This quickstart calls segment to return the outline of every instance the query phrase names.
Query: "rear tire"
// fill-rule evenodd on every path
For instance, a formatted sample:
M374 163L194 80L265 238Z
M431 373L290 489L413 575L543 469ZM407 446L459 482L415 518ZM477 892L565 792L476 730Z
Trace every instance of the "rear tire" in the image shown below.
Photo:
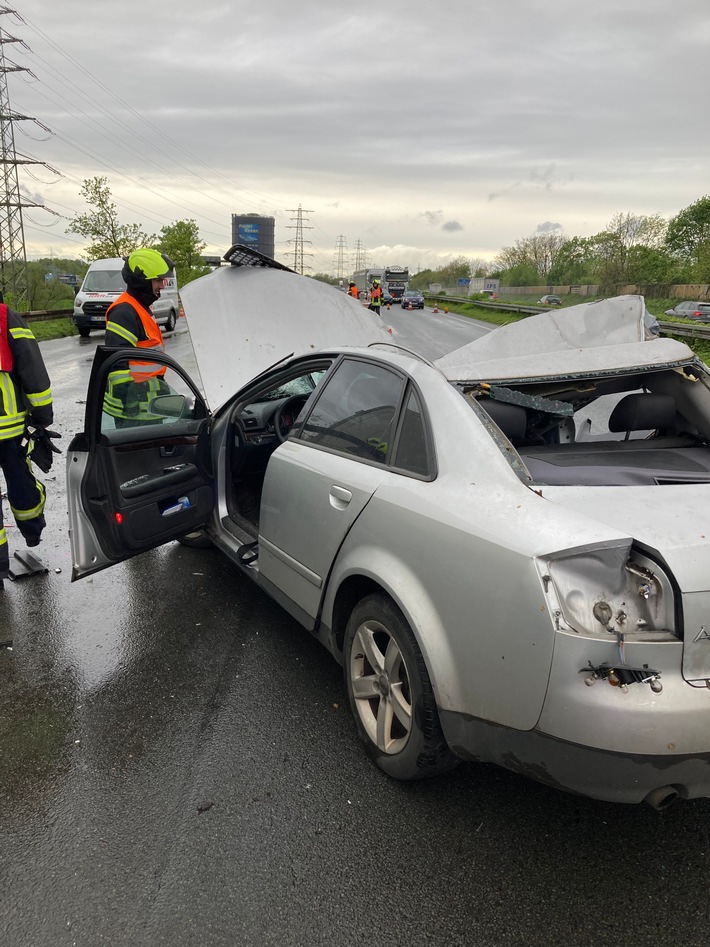
M174 331L176 324L176 313L172 308L169 313L167 321L165 325L164 330L170 332Z
M344 670L349 701L359 735L371 757L381 770L394 779L409 781L434 776L454 768L458 761L448 748L442 732L434 695L425 662L410 628L401 612L392 600L383 594L369 595L355 606L348 622L344 646Z

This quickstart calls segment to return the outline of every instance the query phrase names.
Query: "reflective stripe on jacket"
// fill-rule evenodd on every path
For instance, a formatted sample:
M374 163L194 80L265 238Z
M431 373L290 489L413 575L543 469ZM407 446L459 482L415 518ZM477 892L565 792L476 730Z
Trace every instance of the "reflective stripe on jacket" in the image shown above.
M149 402L158 394L165 391L167 387L162 380L166 370L164 366L156 366L153 362L130 358L127 369L118 369L110 373L103 405L105 412L115 417L156 423L156 417L149 412ZM122 340L125 346L164 351L164 343L161 331L150 312L128 293L123 292L107 310L106 335L112 334ZM137 335L121 316L127 316L126 306L130 307L131 322L136 323L143 337ZM115 340L108 340L111 344L116 345Z
M0 303L0 440L21 436L26 428L29 414L30 421L42 426L51 425L53 418L52 398L49 377L37 342L30 328L22 316Z

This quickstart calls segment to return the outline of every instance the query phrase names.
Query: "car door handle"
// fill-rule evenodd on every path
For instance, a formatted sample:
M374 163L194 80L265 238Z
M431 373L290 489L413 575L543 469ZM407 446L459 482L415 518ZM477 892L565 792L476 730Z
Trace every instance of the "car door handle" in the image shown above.
M330 489L330 499L331 505L338 509L345 509L352 499L352 492L342 487L333 484Z
M119 488L123 497L130 499L153 491L157 489L176 485L192 479L197 475L198 471L196 466L192 464L183 464L165 468L162 472L153 474L144 474L138 477L120 484Z

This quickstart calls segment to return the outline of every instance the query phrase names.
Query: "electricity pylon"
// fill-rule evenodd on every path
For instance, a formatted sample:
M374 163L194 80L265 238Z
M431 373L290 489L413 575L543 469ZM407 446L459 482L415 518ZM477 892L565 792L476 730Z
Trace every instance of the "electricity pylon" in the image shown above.
M355 247L355 256L353 270L355 272L365 268L367 264L367 259L366 250L360 239L357 239Z
M334 262L335 275L338 279L342 279L345 275L345 270L346 266L345 255L347 252L347 242L344 235L339 235L336 242Z
M310 265L304 265L304 256L313 257L312 253L304 253L304 244L310 245L311 241L303 239L303 229L313 229L312 227L304 226L303 221L310 218L304 218L303 214L313 213L313 211L302 209L300 203L297 209L287 209L287 213L295 213L297 216L290 219L297 221L294 225L287 227L287 229L296 229L296 238L287 242L294 244L293 254L294 258L293 269L297 272L303 275L304 269L311 269Z
M30 307L25 241L22 211L22 207L43 207L45 206L22 199L19 183L18 165L41 164L49 168L45 163L30 158L17 152L15 146L14 123L18 121L37 121L33 117L18 114L12 111L7 84L7 74L13 72L27 72L35 78L31 70L17 65L6 59L5 48L7 44L18 43L29 49L24 41L10 35L0 27L0 290L5 294L11 292L13 308L22 312ZM0 7L0 14L13 14L21 19L15 10L8 7ZM38 122L45 131L50 130Z

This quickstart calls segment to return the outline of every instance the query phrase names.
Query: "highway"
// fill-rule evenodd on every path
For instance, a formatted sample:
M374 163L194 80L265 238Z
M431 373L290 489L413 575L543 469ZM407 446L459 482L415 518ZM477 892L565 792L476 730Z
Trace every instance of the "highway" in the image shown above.
M39 550L48 574L7 583L0 595L0 637L12 637L12 648L0 649L0 943L5 947L183 947L425 947L616 945L707 944L710 921L710 799L678 804L663 813L578 799L489 765L465 765L435 781L409 785L392 782L368 762L354 732L340 669L310 636L216 552L187 549L175 543L77 583L71 584L63 457L48 477L47 535ZM82 425L86 385L99 332L83 345L75 337L42 344L52 380L63 449ZM489 329L465 317L395 309L382 311L395 343L435 358ZM192 369L190 338L183 326L167 338L167 352Z

